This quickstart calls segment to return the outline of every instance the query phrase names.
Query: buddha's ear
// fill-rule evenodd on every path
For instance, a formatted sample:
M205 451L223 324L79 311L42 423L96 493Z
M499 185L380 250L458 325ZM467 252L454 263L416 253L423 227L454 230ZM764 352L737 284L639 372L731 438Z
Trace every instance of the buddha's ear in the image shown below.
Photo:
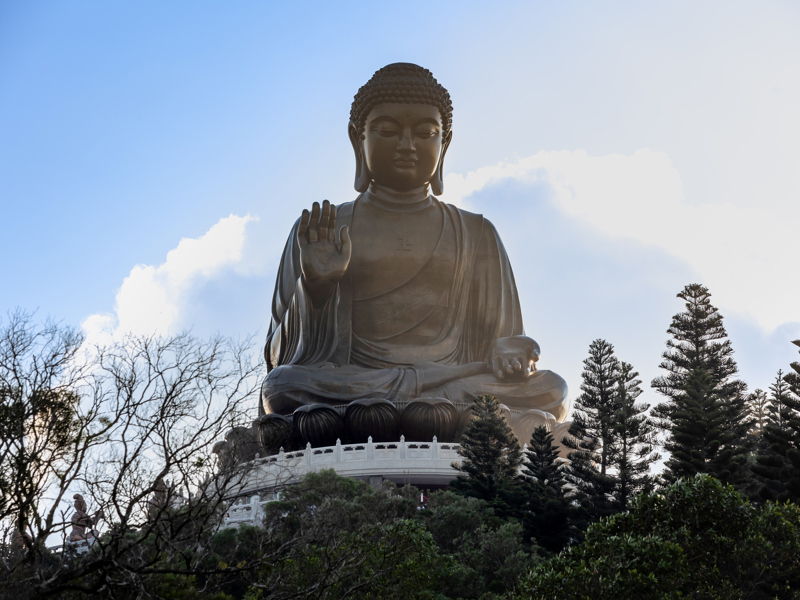
M452 130L450 130L444 138L443 143L442 150L437 168L430 183L431 189L434 195L438 196L442 194L444 190L443 181L443 165L446 152L450 144L452 137Z
M358 192L362 193L367 190L371 181L371 176L368 169L364 152L362 136L358 127L350 120L348 127L348 133L355 155L356 167L354 187Z

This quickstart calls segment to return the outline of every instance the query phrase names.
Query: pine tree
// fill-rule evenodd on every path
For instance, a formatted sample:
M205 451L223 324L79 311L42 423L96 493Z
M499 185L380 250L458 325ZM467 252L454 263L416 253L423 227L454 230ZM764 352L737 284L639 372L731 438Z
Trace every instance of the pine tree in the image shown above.
M780 368L777 373L775 382L770 387L771 395L770 393L768 412L769 410L769 421L774 424L780 429L783 429L785 425L781 416L781 412L784 408L785 403L785 399L789 394L789 389L788 384L783 380L784 374Z
M769 420L770 412L769 408L770 404L767 394L762 389L757 389L746 397L746 404L748 408L752 425L752 430L755 434L759 434L763 429Z
M719 388L720 396L732 396L745 392L746 386L742 381L729 379L738 372L738 368L732 356L733 348L723 324L723 318L716 308L710 302L710 294L707 288L698 284L689 284L677 296L685 301L686 310L674 316L668 332L673 338L667 341L667 349L662 356L664 360L659 366L667 371L667 375L654 379L651 385L661 393L673 400L683 393L690 373L695 369L702 369L708 372L712 380Z
M666 430L668 438L666 447L672 454L664 474L666 481L673 481L679 477L703 471L727 483L745 485L747 473L745 466L747 452L750 444L747 434L751 426L744 397L746 385L733 377L738 371L720 312L711 304L709 290L700 284L689 284L677 296L685 301L686 310L674 316L668 332L672 337L667 344L660 367L667 371L667 375L653 379L652 386L667 397L667 401L654 409L653 413L659 420L659 425Z
M690 373L684 393L676 398L675 406L671 413L671 426L670 435L665 445L666 450L671 453L662 476L667 483L674 483L680 478L692 477L698 473L705 473L725 482L731 479L733 469L738 468L738 464L734 459L733 453L740 448L732 443L734 434L728 426L727 415L716 388L708 372L702 369L695 369Z
M585 414L586 435L599 440L598 466L601 474L605 475L609 465L614 436L613 419L616 407L615 402L617 391L617 379L619 372L619 362L614 355L613 345L602 339L597 339L590 344L588 358L583 361L584 367L582 374L581 394L576 403L575 412L580 411Z
M459 452L462 457L461 465L454 462L453 466L459 473L458 477L450 483L452 489L463 496L474 497L485 500L502 516L513 514L522 500L517 471L522 461L522 452L517 439L501 414L499 401L490 396L480 396L473 406L473 416L461 438Z
M579 537L580 533L576 526L578 518L577 509L567 496L563 461L561 461L551 433L543 425L536 428L526 449L521 477L527 496L522 519L526 539L534 538L539 545L552 552L558 552L568 544Z
M569 433L563 440L563 444L570 449L568 456L569 464L565 472L565 477L572 490L573 499L577 501L587 519L593 521L612 514L611 495L613 491L613 481L611 477L600 473L597 458L600 453L600 443L598 439L584 434L587 428L584 416L576 412L573 417Z
M778 419L766 425L763 436L769 446L767 450L761 452L756 458L756 463L751 470L765 482L759 494L763 499L777 501L791 500L796 503L800 502L800 362L794 362L790 364L793 371L783 376L785 387L776 383L772 388L774 396L780 399L781 408ZM795 340L794 344L800 347L800 340Z
M573 414L573 421L564 443L571 451L568 456L570 464L567 474L568 481L575 488L578 499L591 519L596 519L612 513L611 496L614 486L613 478L607 472L612 454L614 435L613 419L616 408L617 380L619 372L619 363L614 354L613 345L602 339L597 339L590 344L588 358L584 360L584 369L582 373L581 395L576 399Z
M615 508L621 511L627 509L629 500L637 493L650 493L654 486L654 478L650 473L650 465L659 460L660 456L655 450L656 438L656 426L647 414L649 404L635 402L642 393L639 375L628 362L620 362L617 388L616 409L613 421L613 425L616 438L614 443L611 463L614 471L614 498Z

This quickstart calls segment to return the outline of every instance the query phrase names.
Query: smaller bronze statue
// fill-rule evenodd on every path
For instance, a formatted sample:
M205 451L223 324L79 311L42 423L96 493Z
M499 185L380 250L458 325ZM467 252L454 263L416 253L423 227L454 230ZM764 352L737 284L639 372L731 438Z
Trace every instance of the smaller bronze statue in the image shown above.
M69 537L70 542L90 541L96 537L93 528L104 516L103 510L99 510L94 516L90 516L87 511L87 505L83 497L79 494L73 495L75 511L70 519L72 527Z
M169 503L169 498L170 486L166 483L162 477L158 477L155 482L152 496L148 501L148 516L151 521L156 520Z

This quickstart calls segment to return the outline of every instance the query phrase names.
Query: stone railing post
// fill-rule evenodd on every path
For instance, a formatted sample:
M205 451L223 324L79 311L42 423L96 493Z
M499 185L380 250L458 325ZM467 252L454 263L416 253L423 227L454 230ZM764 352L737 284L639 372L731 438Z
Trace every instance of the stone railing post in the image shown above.
M342 456L341 439L337 438L335 446L334 455L334 461L337 463L341 462Z
M400 440L399 446L399 450L400 458L401 460L406 458L406 448L405 439L404 435L401 435Z
M367 448L367 457L366 455L367 460L373 460L374 456L374 447L372 435L368 437L367 445L366 450Z
M438 450L439 450L437 438L436 436L433 436L431 447L431 458L434 459L438 459L439 455Z
M308 442L305 451L305 464L309 466L312 464L312 448L310 442Z
M278 455L278 465L283 466L285 465L285 457L284 448L282 447L281 446Z
M251 522L255 525L259 525L261 522L261 512L260 497L257 493L256 495L252 496L250 500L251 508L250 515L251 513Z

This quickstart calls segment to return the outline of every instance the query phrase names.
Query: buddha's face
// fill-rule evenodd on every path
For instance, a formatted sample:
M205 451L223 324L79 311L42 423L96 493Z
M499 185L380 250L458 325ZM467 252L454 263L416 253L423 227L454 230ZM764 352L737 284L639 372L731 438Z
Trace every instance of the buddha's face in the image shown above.
M443 151L442 127L441 116L437 107L425 104L385 103L374 107L367 117L364 135L364 153L368 169L373 181L380 185L400 191L408 191L428 184L434 176Z

